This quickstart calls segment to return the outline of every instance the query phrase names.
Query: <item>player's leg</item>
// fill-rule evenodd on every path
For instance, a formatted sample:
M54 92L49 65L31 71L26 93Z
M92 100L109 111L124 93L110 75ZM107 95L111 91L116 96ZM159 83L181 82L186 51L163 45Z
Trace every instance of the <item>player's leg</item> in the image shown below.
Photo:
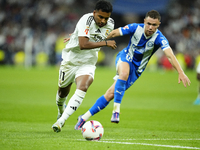
M114 92L114 102L113 113L111 118L111 122L116 123L120 122L119 121L120 108L121 102L125 92L126 88L126 83L129 76L130 68L129 64L126 62L118 62L117 66L118 66L117 70L119 75L118 79L116 81Z
M69 117L71 115L78 109L82 102L86 94L87 90L92 83L94 78L94 75L96 67L92 65L82 65L84 66L75 67L77 68L75 72L75 80L77 87L76 85L76 90L74 94L70 99L62 115L57 121L58 123L62 125ZM59 131L57 132L61 131L61 127L59 130L59 127L57 131L56 129L56 132Z
M57 119L56 123L53 124L52 129L56 132L60 132L62 127L63 127L65 122L64 121L60 121L60 118L61 118L63 113L64 113L65 106L65 102L70 91L71 86L74 81L76 69L74 66L69 66L71 65L64 63L66 62L62 62L61 65L59 72L59 80L58 85L59 87L57 92L56 101L58 108L58 117L59 119Z
M97 99L95 103L85 114L78 117L78 121L76 125L75 126L75 130L80 130L83 125L90 117L99 112L99 111L104 109L114 97L114 89L116 81L112 84L112 85L106 92L106 93Z
M67 87L63 88L60 88L59 86L56 98L56 102L58 107L58 114L56 123L53 124L52 128L54 131L55 132L60 132L62 127L63 127L65 122L62 121L61 123L59 120L64 112L66 106L65 102L67 98L67 96L69 93L72 83L70 83Z
M83 75L76 78L76 80L77 88L74 94L70 99L64 112L61 118L61 119L66 120L67 120L70 115L71 115L78 109L82 102L86 94L87 90L92 83L93 82L93 78L89 75Z
M197 91L198 93L197 92L197 97L195 101L194 100L194 105L200 105L200 73L197 73L198 88L197 86L198 89Z
M78 108L81 104L86 94L87 90L93 81L93 78L89 75L83 75L76 78L77 88L74 94L70 99L62 115L52 127L55 132L60 132L65 122Z
M68 93L69 94L71 87L72 83L71 82L68 86L63 88L59 87L58 86L58 90L56 96L56 102L58 109L58 113L57 120L60 118L63 113L65 108L66 108L66 106L65 102L67 98Z
M197 73L198 89L197 99L194 101L195 106L196 105L200 105L200 61L196 69Z

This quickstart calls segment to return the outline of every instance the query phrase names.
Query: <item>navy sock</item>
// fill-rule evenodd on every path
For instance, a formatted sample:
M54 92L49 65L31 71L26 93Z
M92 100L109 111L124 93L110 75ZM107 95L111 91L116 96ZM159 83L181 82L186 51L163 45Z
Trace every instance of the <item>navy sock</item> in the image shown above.
M117 79L117 81L115 85L114 96L114 102L119 103L121 103L123 97L125 92L126 86L126 81L125 80Z
M92 116L98 112L106 107L109 103L105 98L106 97L102 96L98 98L96 102L89 110L92 115Z

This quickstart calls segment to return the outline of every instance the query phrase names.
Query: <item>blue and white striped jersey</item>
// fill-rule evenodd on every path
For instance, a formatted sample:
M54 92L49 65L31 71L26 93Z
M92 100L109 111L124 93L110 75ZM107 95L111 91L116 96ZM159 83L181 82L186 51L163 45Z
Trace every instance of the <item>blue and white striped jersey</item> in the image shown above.
M169 43L165 36L157 29L157 30L152 36L146 37L146 35L144 33L144 24L141 24L133 23L120 28L119 29L121 35L130 35L130 40L128 46L123 50L127 53L126 56L126 60L133 63L134 64L136 68L138 73L142 73L144 70L149 60L154 53L160 48L164 51L166 49L170 47Z

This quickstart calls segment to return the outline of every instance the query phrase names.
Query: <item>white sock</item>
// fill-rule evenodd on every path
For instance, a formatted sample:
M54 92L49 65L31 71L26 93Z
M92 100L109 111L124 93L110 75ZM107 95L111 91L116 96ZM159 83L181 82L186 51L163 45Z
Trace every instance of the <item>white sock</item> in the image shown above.
M68 97L60 98L57 91L56 98L56 102L58 109L58 111L61 115L63 113L65 108L64 105L65 102L67 98Z
M85 120L86 122L92 115L89 110L81 117L81 118Z
M70 117L69 116L73 114L78 108L81 104L83 100L83 99L85 96L86 92L82 91L78 89L77 88L74 94L70 99L65 110L62 115L61 119L66 120Z
M121 104L120 103L116 103L114 102L113 114L115 112L121 113L120 112L120 106Z

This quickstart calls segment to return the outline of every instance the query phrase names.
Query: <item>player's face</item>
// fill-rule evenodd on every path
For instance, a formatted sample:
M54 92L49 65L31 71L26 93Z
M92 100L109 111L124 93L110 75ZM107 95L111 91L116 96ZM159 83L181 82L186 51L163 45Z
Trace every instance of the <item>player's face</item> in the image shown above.
M145 34L146 36L150 36L155 33L155 32L159 26L160 25L160 21L157 19L155 19L148 17L144 19L145 29Z
M94 14L94 19L96 23L99 27L102 27L106 25L109 18L111 14L112 13L102 12L100 9L99 11L95 10L94 9L93 16Z

